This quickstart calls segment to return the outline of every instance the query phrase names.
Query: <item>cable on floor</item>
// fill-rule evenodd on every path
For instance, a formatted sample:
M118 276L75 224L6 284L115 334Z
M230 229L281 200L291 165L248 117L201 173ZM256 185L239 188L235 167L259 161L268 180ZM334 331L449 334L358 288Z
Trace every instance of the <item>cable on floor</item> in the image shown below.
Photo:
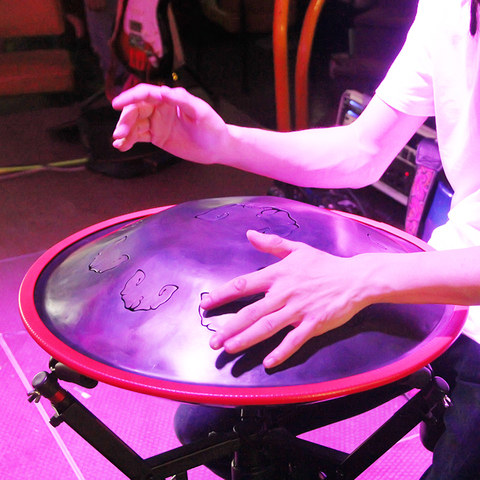
M0 180L10 179L42 171L59 171L68 173L73 172L80 171L85 169L85 165L88 161L88 157L71 160L55 162L44 164L30 165L18 166L0 167Z

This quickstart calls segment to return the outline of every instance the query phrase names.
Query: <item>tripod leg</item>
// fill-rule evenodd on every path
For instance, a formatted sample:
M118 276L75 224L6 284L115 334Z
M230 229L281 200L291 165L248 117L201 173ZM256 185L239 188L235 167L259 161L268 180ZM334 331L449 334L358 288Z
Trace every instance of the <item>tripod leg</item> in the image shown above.
M150 469L147 463L86 408L80 403L68 392L61 387L53 373L42 372L36 375L32 383L35 390L30 394L30 400L37 400L41 395L49 400L57 413L51 420L51 424L56 427L63 422L67 424L129 478L133 480L139 480L146 479L150 473Z
M417 425L422 421L429 418L434 410L440 406L444 408L448 408L448 386L442 378L434 377L430 383L412 398L362 444L343 461L337 470L336 478L344 480L354 479L365 470Z

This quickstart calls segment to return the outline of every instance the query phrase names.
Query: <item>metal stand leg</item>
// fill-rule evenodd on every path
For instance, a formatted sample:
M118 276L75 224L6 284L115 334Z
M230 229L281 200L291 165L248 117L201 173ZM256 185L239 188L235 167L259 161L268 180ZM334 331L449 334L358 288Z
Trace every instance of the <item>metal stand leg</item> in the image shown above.
M425 422L435 425L440 422L445 411L450 405L448 395L449 387L443 379L433 376L432 371L426 368L414 376L413 383L407 382L413 388L423 388L353 452L349 454L296 438L287 431L282 429L275 429L267 432L264 441L264 449L270 452L274 461L287 461L289 466L289 480L311 480L315 479L342 480L351 480L356 478L410 431L421 422ZM420 379L421 385L414 384Z
M79 380L69 372L65 372L62 365L56 371L54 363L51 373L41 372L34 377L33 384L34 389L29 395L31 401L38 401L42 395L50 401L56 413L50 420L55 427L65 422L129 478L133 480L163 480L172 477L176 480L188 480L187 471L193 468L227 456L234 457L232 464L232 480L350 480L356 478L420 422L425 422L435 425L449 406L448 385L440 378L428 374L429 382L423 388L350 455L339 451L296 438L284 429L267 429L265 413L252 407L243 411L241 420L231 432L211 434L207 439L180 447L144 460L127 445L58 383L58 376L62 375ZM93 386L88 379L81 378L80 381Z
M128 477L134 480L147 478L151 468L139 456L68 392L60 386L53 373L41 372L35 376L32 384L35 390L30 395L31 400L36 400L43 396L49 400L56 412L55 416L51 418L50 422L55 427L65 422Z
M232 455L241 448L241 441L234 431L224 434L215 434L204 440L169 451L144 460L105 425L73 396L59 385L57 377L53 370L52 373L42 372L36 375L32 383L34 390L29 393L29 401L39 401L42 396L49 400L57 413L49 420L55 428L62 423L67 424L130 479L135 480L164 480L176 475L176 480L188 480L187 474L188 470L225 456Z
M429 384L413 397L372 435L350 455L344 460L337 470L337 479L353 479L357 477L417 425L422 421L430 419L434 410L438 415L439 409L443 413L449 406L449 400L447 396L449 389L448 385L442 378L434 377Z

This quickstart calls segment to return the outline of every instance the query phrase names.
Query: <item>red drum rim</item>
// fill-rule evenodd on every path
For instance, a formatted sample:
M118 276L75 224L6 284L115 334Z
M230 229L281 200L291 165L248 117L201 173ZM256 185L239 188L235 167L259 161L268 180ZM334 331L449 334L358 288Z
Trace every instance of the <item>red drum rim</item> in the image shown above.
M172 207L173 205L140 211L106 220L82 230L68 237L45 252L30 268L24 278L19 291L19 306L22 320L27 330L38 345L54 358L85 376L116 387L181 402L233 407L255 405L273 405L318 402L368 390L397 381L415 372L432 361L448 349L461 332L467 316L468 307L455 306L450 320L440 327L435 337L408 356L383 367L367 372L339 379L318 383L304 385L265 387L233 387L202 385L197 385L152 378L118 369L104 364L76 351L61 341L45 326L35 307L34 296L37 279L48 264L61 252L76 242L107 228L144 218ZM341 215L401 238L426 251L433 251L431 247L423 241L394 227L372 220L342 212L335 212Z

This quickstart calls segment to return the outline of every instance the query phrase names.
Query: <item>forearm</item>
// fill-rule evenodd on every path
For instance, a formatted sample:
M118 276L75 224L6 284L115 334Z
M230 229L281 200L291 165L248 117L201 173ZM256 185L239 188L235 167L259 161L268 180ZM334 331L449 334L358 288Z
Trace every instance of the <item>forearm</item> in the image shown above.
M473 260L480 257L480 246L463 249L402 254L369 254L361 255L355 260L356 266L361 272L366 286L364 294L368 299L368 303L446 304L470 305L480 305L480 262Z
M218 162L237 168L273 178L300 186L334 188L351 187L355 188L370 184L377 180L388 164L382 165L372 160L372 153L363 147L356 137L355 131L351 126L322 129L313 129L286 133L257 129L246 128L228 125L229 142L224 151L217 152Z
M125 152L137 142L149 142L181 158L205 164L220 163L301 186L332 188L365 186L375 182L424 121L421 117L412 116L393 109L375 96L358 119L352 125L290 132L281 132L227 125L223 120L208 104L180 88L173 89L163 86L139 85L118 96L111 104L117 109L123 109L120 119L113 134L115 147Z
M368 185L378 180L396 155L404 146L422 123L424 119L397 112L375 96L359 119L350 125L320 129L314 129L284 133L228 125L226 137L215 154L215 161L290 183L302 186L330 188L352 187L356 188Z

